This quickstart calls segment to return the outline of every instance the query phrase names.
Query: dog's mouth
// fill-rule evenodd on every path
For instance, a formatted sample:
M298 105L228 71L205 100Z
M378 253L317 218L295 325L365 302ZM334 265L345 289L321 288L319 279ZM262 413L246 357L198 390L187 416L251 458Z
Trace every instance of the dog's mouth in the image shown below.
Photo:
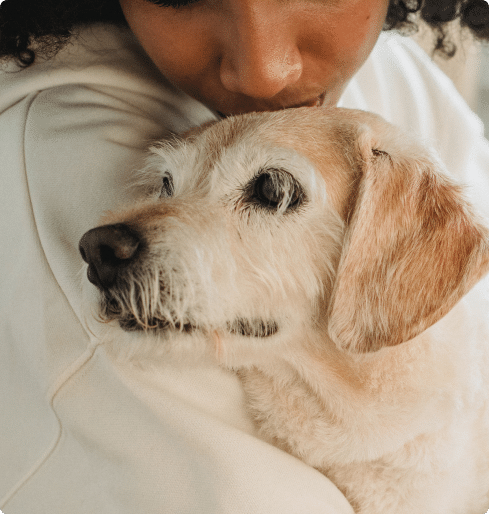
M173 320L153 317L148 319L144 319L132 313L123 312L118 302L111 298L105 297L101 305L102 318L108 321L117 321L122 329L127 332L166 332L171 331L182 332L188 334L192 333L199 329L198 325L189 321L183 320ZM229 333L246 337L261 338L266 338L275 335L279 329L278 323L273 320L265 320L258 318L251 319L243 318L236 318L235 320L226 324L226 328ZM208 328L202 331L209 332Z
M199 327L191 323L187 322L170 321L165 319L151 319L143 323L134 316L130 315L118 318L118 323L123 330L129 332L146 331L155 331L159 332L174 331L190 334L199 329ZM249 320L240 318L232 322L227 324L227 329L230 333L246 337L261 338L266 338L276 334L278 331L278 324L274 321L266 321L259 319Z
M118 318L118 323L123 330L127 332L163 332L173 330L186 333L190 333L196 330L198 327L190 323L177 321L173 322L165 319L160 319L152 318L143 323L134 316L130 315Z
M183 321L176 319L170 319L162 317L153 317L144 316L122 308L119 302L115 299L105 294L101 302L100 311L102 320L107 321L117 321L122 329L127 332L163 332L173 330L181 332L190 333L199 328L189 321Z

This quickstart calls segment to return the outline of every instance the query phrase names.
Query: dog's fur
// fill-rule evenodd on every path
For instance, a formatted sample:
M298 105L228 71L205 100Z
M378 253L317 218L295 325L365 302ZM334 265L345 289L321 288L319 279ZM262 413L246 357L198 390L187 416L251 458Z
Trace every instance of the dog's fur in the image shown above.
M156 145L145 173L152 194L135 207L105 216L104 225L123 223L140 240L138 251L129 259L119 250L121 265L115 284L102 288L101 317L130 331L129 348L112 347L112 351L155 357L175 352L211 356L240 374L249 402L249 409L265 438L323 472L343 491L358 514L482 514L489 506L489 324L483 276L489 271L489 234L431 151L373 114L343 109L304 109L274 113L252 114L224 120L170 144ZM277 198L267 206L270 190Z

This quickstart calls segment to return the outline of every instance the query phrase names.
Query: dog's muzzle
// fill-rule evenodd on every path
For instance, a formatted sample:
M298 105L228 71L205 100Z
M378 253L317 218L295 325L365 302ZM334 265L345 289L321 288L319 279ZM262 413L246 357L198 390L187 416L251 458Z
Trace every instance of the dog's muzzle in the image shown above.
M88 269L87 274L89 281L103 291L107 290L115 284L120 274L137 258L141 245L141 240L134 230L123 224L114 224L98 227L90 230L84 234L79 243L79 249L82 257L88 265Z
M122 329L126 331L152 330L165 331L172 329L189 333L198 328L186 320L168 319L158 316L141 317L139 311L143 312L141 295L136 295L136 301L128 308L121 303L121 296L117 293L126 290L131 281L131 265L137 266L139 260L144 258L144 247L147 246L135 230L123 223L101 226L90 230L83 235L79 244L79 250L84 261L88 264L87 277L102 293L101 304L101 313L103 318L109 320L117 319ZM279 329L278 325L274 320L270 320L238 318L227 324L227 330L231 333L247 337L266 338L277 333ZM160 284L163 292L165 286Z

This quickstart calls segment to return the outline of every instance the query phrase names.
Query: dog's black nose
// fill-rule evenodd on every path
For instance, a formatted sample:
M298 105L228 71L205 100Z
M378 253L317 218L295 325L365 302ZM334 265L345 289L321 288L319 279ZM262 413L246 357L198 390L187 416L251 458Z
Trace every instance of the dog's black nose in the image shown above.
M115 224L98 227L90 230L83 235L79 244L79 249L83 259L89 264L87 274L89 281L101 289L106 289L114 285L118 275L135 257L140 244L140 239L134 231L124 224Z

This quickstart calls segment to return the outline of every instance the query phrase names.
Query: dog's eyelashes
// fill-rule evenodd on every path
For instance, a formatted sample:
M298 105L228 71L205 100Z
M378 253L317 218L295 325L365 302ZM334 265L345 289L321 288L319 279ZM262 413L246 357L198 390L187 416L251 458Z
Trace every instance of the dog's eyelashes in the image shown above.
M162 178L162 185L161 189L160 198L167 198L173 196L174 192L174 186L172 177L168 174L165 174Z
M260 205L269 209L285 211L285 210L296 207L302 202L304 195L303 189L290 173L283 170L273 169L267 169L260 172L253 180L249 188L248 188L250 200Z

